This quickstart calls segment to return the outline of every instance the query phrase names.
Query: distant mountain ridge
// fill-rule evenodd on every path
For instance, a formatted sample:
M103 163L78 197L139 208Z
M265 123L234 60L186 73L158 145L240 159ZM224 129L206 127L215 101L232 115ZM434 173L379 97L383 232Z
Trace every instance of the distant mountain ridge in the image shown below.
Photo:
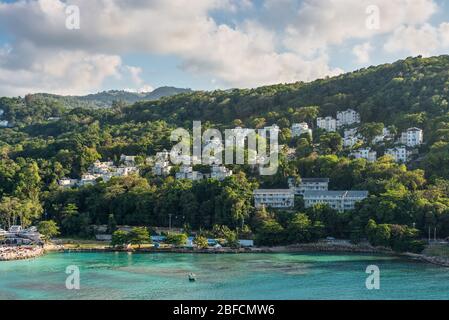
M194 92L190 89L165 86L156 89L151 92L144 92L140 93L121 90L111 90L83 96L66 96L43 93L41 93L30 95L36 98L40 98L54 100L61 102L67 107L77 108L78 107L101 108L107 108L111 107L114 101L122 101L131 104L141 101L154 101L166 97L170 97L175 95Z

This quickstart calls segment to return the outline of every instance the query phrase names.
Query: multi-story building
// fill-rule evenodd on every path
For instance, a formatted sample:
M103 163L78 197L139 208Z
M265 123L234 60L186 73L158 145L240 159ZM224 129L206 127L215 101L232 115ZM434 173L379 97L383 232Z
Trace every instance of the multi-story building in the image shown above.
M372 150L370 149L372 148L361 148L350 154L352 156L357 159L365 159L370 162L375 162L377 159L377 152Z
M130 156L124 155L122 154L120 158L120 162L124 164L125 165L130 166L134 166L135 164L135 156Z
M339 127L356 124L356 123L360 123L360 114L354 110L353 109L349 109L341 112L337 112L337 127Z
M415 147L421 145L423 142L423 130L415 127L414 128L410 128L406 130L408 131L402 133L401 138L401 143L404 144L409 147Z
M101 162L97 160L89 167L89 172L93 174L105 174L110 173L110 172L115 170L116 169L113 162L111 161L105 162Z
M169 161L170 156L170 152L168 152L168 151L164 149L162 152L157 152L155 157L156 161Z
M312 131L309 127L307 123L303 122L304 123L294 123L291 128L292 133L292 137L298 137L304 134L309 134L311 138L312 136Z
M89 174L85 174L83 175L82 175L81 179L78 183L79 186L93 185L96 184L96 180L101 176L97 175Z
M355 209L355 203L362 201L368 197L368 191L306 191L304 194L304 199L305 207L308 208L312 207L318 204L326 204L330 207L340 212L342 212Z
M156 162L152 169L153 174L157 176L164 176L169 175L172 168L172 167L168 161L160 161Z
M391 133L389 129L388 128L384 128L382 134L378 136L377 136L373 139L373 143L379 143L384 142L384 141L393 139L394 137Z
M327 191L328 189L330 179L326 178L301 178L300 183L296 184L293 178L288 179L289 188L293 190L296 195L302 195L307 191Z
M408 152L405 146L400 146L398 147L397 147L389 149L386 150L385 154L392 156L395 162L400 162L404 163L407 162L410 154L409 150Z
M59 186L63 187L64 188L70 188L74 187L78 184L78 180L77 179L63 178L58 181Z
M227 169L225 166L218 166L214 165L216 166L212 166L211 171L211 177L212 179L223 180L228 177L232 176L233 173L232 170Z
M329 117L321 118L322 117L317 118L317 127L325 130L329 132L335 132L337 128L337 121L333 117L327 116Z
M294 199L295 193L290 189L258 189L253 192L255 203L256 208L268 207L272 208L285 209L294 207Z
M127 176L133 174L137 174L139 173L139 169L137 167L133 166L121 166L117 168L113 175L113 176L117 176L122 177Z
M176 179L187 179L193 181L203 180L204 176L201 172L195 171L192 170L194 169L190 166L181 166L180 171L176 173Z

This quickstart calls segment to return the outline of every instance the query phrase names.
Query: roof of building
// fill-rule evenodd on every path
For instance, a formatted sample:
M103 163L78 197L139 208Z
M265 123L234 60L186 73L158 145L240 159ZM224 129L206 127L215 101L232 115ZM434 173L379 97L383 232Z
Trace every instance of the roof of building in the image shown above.
M304 198L311 197L361 197L359 198L365 197L365 199L369 195L368 191L351 190L349 191L305 191L304 194Z
M412 127L412 128L407 129L407 131L424 131L421 129L416 127Z
M329 183L330 181L330 179L328 178L301 178L301 183Z
M258 194L275 193L293 193L291 189L257 189L253 191L254 194Z

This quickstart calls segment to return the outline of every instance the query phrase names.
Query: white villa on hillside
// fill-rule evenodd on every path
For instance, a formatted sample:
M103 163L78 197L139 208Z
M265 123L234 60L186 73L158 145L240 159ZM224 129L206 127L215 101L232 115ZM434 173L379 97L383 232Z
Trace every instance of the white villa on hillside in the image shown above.
M74 187L78 184L78 180L77 179L63 178L58 181L59 186L66 188L70 188Z
M172 167L168 161L162 161L164 162L157 161L159 162L156 162L152 169L153 174L157 176L165 176L170 174Z
M190 166L181 166L180 171L176 173L176 179L180 180L181 179L187 179L193 181L198 181L203 179L205 177L204 176L201 172L195 171L192 170L194 169Z
M357 159L365 159L370 162L375 162L377 159L377 153L376 151L372 151L371 148L361 148L350 154L352 156Z
M130 156L124 155L122 154L120 158L120 162L127 166L135 166L135 156Z
M232 176L233 173L232 170L227 169L225 166L221 166L213 165L211 169L211 177L212 179L223 180L228 177Z
M318 204L326 204L337 211L342 212L355 209L355 204L367 198L368 196L368 191L306 191L304 194L305 207L308 208L312 207Z
M113 162L111 161L105 162L101 162L98 160L92 164L89 168L89 172L93 174L106 174L111 172L115 170L115 167Z
M379 143L384 142L384 141L393 139L394 137L391 133L389 129L388 128L384 128L382 134L378 136L377 136L373 139L373 143Z
M253 192L255 203L256 208L268 207L272 208L285 209L294 207L294 199L295 193L290 189L258 189Z
M408 161L408 158L411 153L408 151L407 150L405 146L401 146L397 147L389 149L386 150L385 154L388 155L392 156L395 162L400 162L404 163Z
M404 144L409 147L415 147L421 145L423 142L423 130L415 127L416 128L411 128L407 129L407 131L402 133L401 138L400 140L402 144Z
M302 195L307 191L327 191L328 189L330 179L328 178L301 178L300 183L296 184L293 178L290 178L288 181L289 186L293 191L296 195Z
M294 123L291 128L292 136L293 137L298 137L304 134L309 134L311 138L312 136L312 131L309 127L307 123L303 122L304 123Z
M348 125L352 125L358 123L360 123L360 114L354 110L353 109L349 109L341 112L337 112L337 127L340 127Z
M317 118L317 127L329 132L335 132L337 128L337 121L333 117L327 116L329 117L321 118L322 117Z

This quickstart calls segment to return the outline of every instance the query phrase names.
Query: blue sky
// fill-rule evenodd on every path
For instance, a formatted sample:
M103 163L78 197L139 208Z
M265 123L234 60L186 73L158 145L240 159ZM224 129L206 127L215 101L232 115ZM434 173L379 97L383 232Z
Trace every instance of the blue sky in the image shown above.
M440 0L173 0L0 0L0 95L14 96L35 92L48 92L62 94L83 94L112 89L124 89L136 91L146 91L165 85L207 90L238 87L247 88L284 82L309 81L320 78L417 55L431 56L448 53L449 47L449 3ZM73 27L78 18L80 24Z

